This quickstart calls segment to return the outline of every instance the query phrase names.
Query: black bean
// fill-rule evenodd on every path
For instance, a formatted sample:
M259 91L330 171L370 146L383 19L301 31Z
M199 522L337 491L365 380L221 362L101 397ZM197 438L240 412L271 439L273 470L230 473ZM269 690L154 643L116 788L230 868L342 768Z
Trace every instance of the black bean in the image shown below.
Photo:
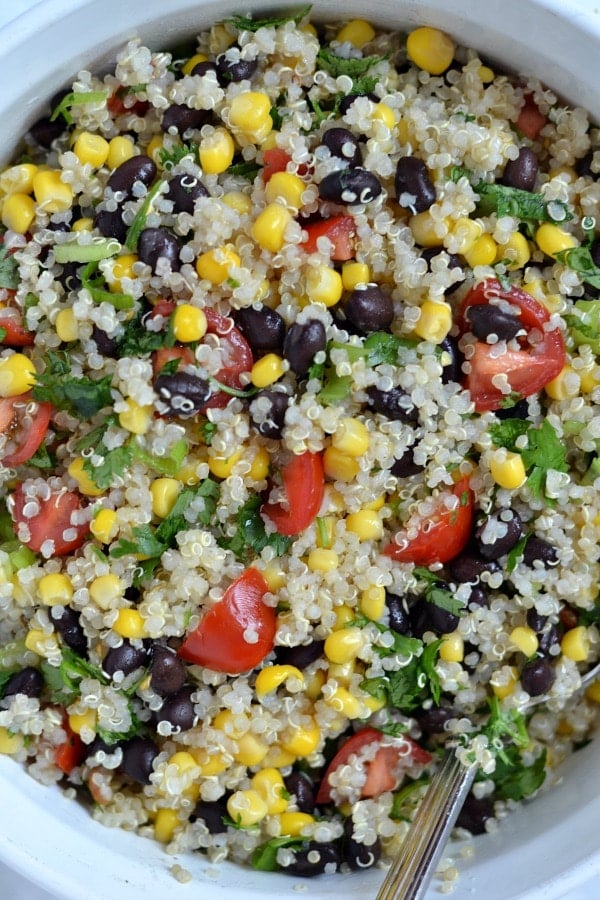
M97 352L106 357L113 358L118 358L119 354L119 348L117 340L111 337L102 329L95 325L92 326L92 339L96 345Z
M150 739L139 737L134 737L122 744L122 755L121 770L131 779L142 784L149 784L154 761L159 752L157 745Z
M345 160L351 166L360 166L362 162L362 153L358 139L352 132L347 129L339 127L335 127L327 130L323 135L322 140L322 144L328 148L332 156Z
M467 315L472 333L480 340L485 341L492 335L496 335L497 339L508 341L515 337L523 327L520 317L503 311L498 306L491 304L478 304L468 308Z
M459 617L452 613L424 599L419 599L410 609L411 630L413 635L420 637L427 631L431 631L437 634L447 634L453 632L458 625Z
M41 696L44 686L44 679L41 673L35 667L28 666L11 676L4 685L4 692L0 691L4 699L19 694L23 694L32 698Z
M389 625L392 630L400 634L409 635L411 623L407 603L405 598L385 590L385 604L388 610L389 618Z
M94 217L94 225L100 232L103 236L115 238L121 243L125 243L128 227L122 218L121 209L112 211L106 210L99 210Z
M593 172L591 167L594 157L594 152L592 149L584 156L577 160L575 168L578 175L584 177L598 178L598 172Z
M313 785L308 775L299 771L293 771L283 779L287 791L295 796L298 810L305 813L312 814L315 808L315 801Z
M449 570L453 579L459 583L478 583L482 574L487 572L491 573L499 571L499 565L494 560L486 560L473 553L465 552L450 562L449 566Z
M539 696L545 694L552 686L556 677L556 672L550 660L539 657L525 663L521 671L521 684L524 690L531 696Z
M165 227L154 227L145 229L140 233L137 251L140 259L152 268L155 273L159 259L166 259L169 263L172 271L178 271L181 265L179 254L181 249L178 241L174 234Z
M509 161L505 167L502 178L502 184L511 187L526 191L532 191L535 185L539 167L537 155L530 148L522 147L519 151L517 159Z
M258 63L256 59L241 59L238 48L229 48L229 50L219 55L216 60L216 69L219 80L222 84L250 79L258 67Z
M412 213L419 213L429 209L436 199L436 192L426 167L422 160L412 156L406 156L399 159L397 165L395 177L395 191L400 206L410 209Z
M168 132L174 130L181 135L190 130L201 128L207 121L210 116L210 112L203 109L198 110L192 109L184 104L174 104L167 108L164 112L161 125L163 131Z
M203 820L210 834L217 834L226 832L228 827L223 820L225 817L229 818L227 807L227 794L215 801L199 801L195 808L193 815L194 819L199 819Z
M193 727L196 721L196 715L193 702L191 696L194 691L194 687L190 686L185 686L174 693L167 696L160 709L156 714L156 722L166 721L170 723L174 728L185 731Z
M600 240L596 238L592 243L590 247L590 253L592 260L596 266L600 267Z
M394 305L391 295L386 291L377 285L366 285L368 286L355 288L350 294L344 305L344 312L347 319L362 333L368 333L378 331L386 331L390 326L394 318Z
M285 322L281 315L265 305L258 307L252 306L243 308L237 311L234 316L236 324L248 342L255 356L261 356L271 352L282 356L286 330Z
M507 508L491 515L476 529L475 539L479 555L485 560L496 560L508 553L518 542L523 532L522 520L516 511ZM491 533L497 533L499 536L490 541L489 537Z
M176 372L171 374L159 374L154 381L154 388L160 399L166 407L165 415L185 417L195 415L199 412L211 395L211 388L208 381L195 374L187 372Z
M49 616L56 629L60 634L65 644L77 654L85 659L88 654L88 648L86 636L80 623L80 616L78 612L69 607L65 607L60 613L58 607L51 607L49 611Z
M49 116L45 116L34 122L29 131L30 136L37 144L46 149L50 149L53 142L62 135L66 127L61 115L56 120L51 121Z
M362 204L370 202L380 195L382 190L381 184L374 174L359 166L353 168L338 170L332 172L325 176L319 185L319 194L322 199L337 203L349 205Z
M467 797L460 813L457 819L457 826L470 832L471 834L476 835L485 833L485 823L490 819L494 817L494 805L491 797L476 798L471 792Z
M162 644L155 644L152 649L150 673L150 687L157 693L162 696L174 693L180 690L185 683L187 670L184 662L172 649Z
M288 361L293 372L299 377L307 375L310 368L313 363L315 355L326 348L326 332L323 324L320 320L310 319L303 324L295 323L291 326L287 333L284 344L284 356Z
M549 624L538 634L538 652L544 656L555 655L551 652L560 642L562 635L561 629L557 625Z
M558 561L557 553L553 546L547 541L535 535L531 535L528 539L524 549L523 557L523 561L525 565L532 567L536 561L542 562L545 567L550 567L556 565Z
M147 655L146 650L142 647L137 647L129 641L125 639L120 646L109 649L104 658L102 666L104 672L111 678L118 672L128 675L138 669L146 666L147 662Z
M191 174L181 173L170 179L167 192L165 197L173 202L173 208L175 213L186 212L193 215L196 200L200 197L208 196L208 192L204 185L198 178Z
M379 97L370 91L366 93L351 93L343 97L339 105L339 115L341 116L345 115L355 101L360 97L366 97L374 103L379 103Z
M82 285L80 273L82 266L78 263L73 262L71 263L66 263L62 265L62 271L59 277L60 283L64 286L67 291L75 291L80 289Z
M99 752L102 752L108 755L113 753L119 745L118 743L113 744L109 744L104 741L100 737L96 736L93 740L91 744L87 745L85 750L86 754L86 759L89 759Z
M535 608L531 608L527 611L526 618L527 625L538 634L543 630L548 621L548 617L543 615L539 614Z
M323 656L324 640L313 640L311 643L299 645L292 647L279 646L275 648L276 663L284 665L291 665L302 670L318 659Z
M285 422L285 416L290 400L289 396L283 392L263 390L257 394L250 406L250 418L257 431L265 437L277 440L281 439ZM261 407L266 399L269 405L268 413Z
M424 467L414 461L414 447L409 447L401 457L395 460L390 470L391 474L399 478L407 478L418 474L423 471Z
M302 877L313 877L324 873L327 866L329 872L337 871L341 861L339 850L334 844L310 841L306 848L295 851L294 860L284 871Z
M367 405L375 412L385 416L389 419L406 423L417 423L419 416L418 411L407 394L400 387L394 387L387 391L383 391L372 385L367 390Z
M525 399L521 399L513 405L505 408L496 410L495 414L498 419L503 420L512 418L516 418L524 420L528 418L529 414L529 410L528 401Z
M211 72L217 73L217 67L215 63L207 60L207 61L200 62L195 65L191 72L191 75L196 76L203 76Z
M343 859L351 869L357 871L369 868L376 864L381 856L381 843L379 837L371 844L366 844L355 840L353 835L354 829L354 823L351 817L344 820L343 853Z
M132 195L133 186L136 182L140 182L147 187L153 182L157 174L157 167L153 160L149 157L144 155L139 155L130 158L121 164L113 171L108 180L107 185L113 192L122 192L128 197Z
M480 583L472 588L466 605L469 607L473 605L477 607L489 607L489 598L487 590Z
M463 358L456 339L451 336L447 336L439 345L442 351L442 374L441 379L443 384L447 384L451 382L459 383L462 379L462 370L461 370Z
M462 268L462 264L459 256L453 253L449 253L442 247L429 247L431 248L426 248L421 251L421 256L427 263L428 267L428 271L431 271L431 261L442 253L447 258L448 262L447 264L449 269Z
M417 710L414 715L422 732L426 735L439 735L445 733L445 724L452 718L456 717L456 713L452 709L442 706L437 707L433 706L426 710Z

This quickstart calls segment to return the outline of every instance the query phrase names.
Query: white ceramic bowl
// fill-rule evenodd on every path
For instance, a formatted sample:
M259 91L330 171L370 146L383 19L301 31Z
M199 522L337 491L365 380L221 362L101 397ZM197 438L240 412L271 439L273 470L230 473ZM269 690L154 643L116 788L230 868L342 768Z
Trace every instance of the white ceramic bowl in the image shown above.
M108 830L93 821L87 811L57 791L41 787L7 758L0 758L0 859L53 894L71 900L149 900L195 896L217 900L297 897L303 890L313 898L374 896L383 876L381 870L300 883L284 875L258 873L229 865L212 868L198 855L176 859L167 856L159 845L119 830ZM108 69L114 50L135 34L154 47L163 48L234 12L297 8L298 0L206 0L44 0L0 34L0 128L2 161L8 160L20 136L42 111L46 100L83 68ZM480 0L378 0L377 5L358 0L316 0L312 12L317 19L366 16L382 26L400 28L431 23L515 71L535 74L572 104L584 106L600 122L600 94L596 88L600 53L600 14L597 4L562 0L505 0L501 3L482 4ZM452 897L497 900L559 898L593 879L589 897L600 891L600 844L596 832L600 816L600 782L598 778L599 744L588 746L570 761L561 784L515 813L496 834L475 840L476 855L458 863L462 877ZM193 872L194 885L179 886L168 870L176 862Z

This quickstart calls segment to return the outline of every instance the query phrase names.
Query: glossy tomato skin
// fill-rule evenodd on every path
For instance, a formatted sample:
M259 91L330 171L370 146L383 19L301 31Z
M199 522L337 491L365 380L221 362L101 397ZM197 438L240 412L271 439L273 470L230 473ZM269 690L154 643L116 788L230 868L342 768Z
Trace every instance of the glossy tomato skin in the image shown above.
M494 346L481 341L475 341L473 353L469 360L470 370L465 379L464 385L470 392L477 412L493 411L501 408L507 396L492 383L494 376L506 374L512 392L522 397L528 397L538 392L558 375L565 365L566 357L563 337L559 329L544 330L551 318L549 312L528 293L514 286L505 291L497 280L488 279L472 289L463 300L459 315L459 327L463 333L468 332L467 311L471 306L488 303L494 296L503 299L518 309L524 329L535 337L535 341L523 345L522 349L509 350L500 356L496 355Z
M354 240L356 232L356 227L353 217L348 215L339 215L323 220L303 225L303 229L307 232L307 237L301 245L305 252L312 253L317 252L317 242L320 237L326 237L332 242L331 259L335 261L346 261L354 257Z
M210 309L205 309L208 333L216 334L219 338L223 364L216 376L217 380L228 387L240 390L244 387L240 379L241 373L248 372L252 369L254 360L250 346L242 334L234 325L232 319L223 316ZM216 390L201 410L202 413L211 408L223 408L231 399L231 395L223 391Z
M178 651L179 656L186 661L220 672L231 674L240 674L257 666L273 648L276 629L276 611L264 603L263 598L269 588L262 574L256 568L247 568L227 589L222 599L207 612L197 627L187 635ZM248 628L259 637L254 643L247 642L243 636Z
M15 397L0 399L0 433L9 433L11 439L15 444L14 449L2 455L2 464L8 468L14 468L28 461L39 448L46 434L53 410L52 404L45 402L36 402L31 395L31 391Z
M4 333L0 343L6 346L13 347L20 347L33 346L35 338L34 333L25 330L21 321L20 317L13 314L3 313L0 310L0 328Z
M401 759L405 761L405 770L419 765L428 765L432 760L431 754L410 738L404 735L395 743L382 743L385 737L383 733L372 727L365 727L356 732L340 748L327 767L315 799L318 806L332 802L329 776L341 766L346 764L352 755L360 753L368 744L376 744L379 748L371 760L366 763L367 777L360 793L363 798L376 797L386 791L393 790L397 785L399 763Z
M18 538L34 552L40 552L44 542L50 539L54 541L54 550L51 556L60 556L68 554L79 548L84 542L89 533L89 523L72 524L71 519L73 515L83 509L82 499L79 494L71 491L51 489L49 497L43 500L37 499L39 510L33 517L24 517L24 509L28 501L23 484L18 484L11 497L11 512L17 536L19 538L19 524L26 524L29 531L29 539Z
M295 456L283 467L282 473L283 485L287 501L286 507L275 504L264 504L261 513L269 518L280 534L290 536L298 534L305 530L314 520L318 513L322 503L324 494L324 469L321 453L306 452Z
M395 541L385 548L384 554L399 562L412 563L416 565L428 566L434 563L446 563L458 556L466 546L472 533L474 518L474 500L468 478L463 478L452 488L451 493L458 498L458 507L449 511L441 498L437 510L431 518L422 522L417 536L411 539L403 538L402 532L397 535Z

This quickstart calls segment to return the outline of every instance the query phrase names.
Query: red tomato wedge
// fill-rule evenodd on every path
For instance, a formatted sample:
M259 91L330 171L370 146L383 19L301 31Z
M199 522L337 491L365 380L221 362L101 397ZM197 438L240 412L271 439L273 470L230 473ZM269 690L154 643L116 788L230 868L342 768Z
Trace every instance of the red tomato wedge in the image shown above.
M392 740L375 728L365 727L350 737L337 752L327 767L315 798L317 805L324 805L332 801L330 777L339 767L348 763L351 756L358 754L369 744L380 745L372 759L365 763L366 769L366 779L361 790L362 798L376 797L385 792L396 788L402 779L404 772L416 766L425 766L432 760L431 754L406 735Z
M152 364L154 376L158 376L164 367L170 362L177 359L181 361L179 365L194 365L195 359L193 351L189 347L176 346L172 347L164 347L157 350L152 353Z
M291 157L287 151L281 148L275 147L264 150L263 163L262 177L266 184L272 176L278 172L286 171L287 165L291 161Z
M471 306L488 303L492 298L500 298L518 309L523 326L531 340L524 339L521 350L510 350L499 356L493 345L476 340L473 356L469 359L470 371L466 376L464 385L470 392L478 412L500 409L507 396L492 382L495 376L506 375L512 392L524 397L534 395L558 375L565 365L566 356L563 338L558 328L547 331L545 327L550 320L550 313L528 293L516 287L504 290L496 280L490 278L475 287L465 296L460 309L459 324L463 332L469 331L466 312Z
M317 242L320 237L327 237L331 243L331 259L335 261L346 261L354 257L354 240L356 233L356 227L353 217L348 215L339 215L331 218L307 224L302 226L307 233L307 238L300 244L307 254L317 252Z
M223 364L216 376L217 380L228 387L239 390L244 388L240 379L241 374L251 370L254 362L250 346L242 334L233 324L233 320L209 309L205 309L208 333L219 335L219 340ZM201 410L202 413L211 408L222 408L230 401L231 397L226 391L216 391Z
M40 446L46 434L53 410L52 403L34 401L30 392L18 396L0 399L0 433L6 436L5 450L1 455L2 464L8 468L15 468L30 459Z
M187 635L178 651L180 657L189 662L220 672L231 674L239 674L257 666L273 648L276 629L276 611L262 601L269 588L262 574L256 568L247 568L227 589L222 599L209 610L196 628ZM253 641L246 640L245 633L252 632Z
M80 494L62 489L50 489L49 496L45 499L38 498L34 501L38 507L38 512L31 516L25 516L25 510L33 501L26 495L24 484L18 484L11 497L11 513L18 538L35 552L40 552L43 545L49 538L55 543L51 556L61 556L72 552L81 546L89 533L89 522L73 524L72 517L84 508ZM19 526L26 525L30 536L26 539L20 536Z
M4 294L9 300L0 307L0 323L1 335L0 344L12 347L34 346L35 334L25 329L23 325L23 321L21 311L10 303L10 299L14 296L14 291L9 290L3 291L0 290L0 299Z
M65 718L62 724L62 728L66 731L67 735L65 742L56 747L53 754L54 763L67 775L71 773L74 768L84 760L86 753L86 747L79 735L72 731Z
M458 499L458 505L450 510L444 501L444 496L440 496L436 509L431 517L416 523L418 531L416 537L408 539L406 531L397 533L393 542L382 552L397 561L427 566L437 562L444 563L453 559L465 548L471 535L474 517L474 509L473 494L469 487L469 478L462 478L450 491L446 492L446 499L449 493Z
M548 123L548 119L538 108L534 101L532 94L526 95L524 104L519 114L516 124L517 129L524 135L531 140L536 140L542 128Z
M287 507L276 504L264 504L260 511L269 518L280 534L290 536L304 531L313 521L319 512L324 497L324 468L321 454L308 452L293 457L282 469L283 485L287 501Z

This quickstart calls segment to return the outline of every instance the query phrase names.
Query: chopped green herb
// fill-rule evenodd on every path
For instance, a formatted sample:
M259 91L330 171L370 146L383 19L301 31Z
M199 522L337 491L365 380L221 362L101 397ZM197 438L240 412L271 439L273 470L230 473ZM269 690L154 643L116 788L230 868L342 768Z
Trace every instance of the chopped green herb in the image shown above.
M260 170L260 166L253 162L242 162L233 164L227 169L227 173L233 176L243 177L250 182L253 182Z
M54 121L61 115L68 125L73 124L73 119L69 112L72 107L79 105L84 105L90 103L98 103L107 100L108 96L108 92L99 91L94 92L71 92L65 95L52 112L50 117L50 121Z
M320 68L336 78L343 75L348 76L353 79L357 79L364 75L369 69L387 59L387 56L371 56L356 58L348 58L340 57L328 48L321 48L317 55L317 64Z
M158 180L148 191L133 220L127 231L125 245L130 251L134 252L137 248L139 238L141 233L145 227L147 218L153 202L156 197L167 183L165 180Z
M456 616L460 616L464 609L464 603L457 599L455 595L441 584L439 577L428 569L423 567L414 567L413 574L417 580L425 583L425 588L424 595L426 600L436 606Z
M523 749L529 744L529 738L523 714L516 709L503 709L497 697L489 698L490 715L487 723L483 730L483 734L487 736L488 742L499 758L506 761L507 739L516 747Z
M50 698L53 703L59 703L66 706L73 702L80 694L80 683L82 678L89 677L96 679L105 685L109 681L100 668L94 666L67 647L62 647L60 666L54 666L45 660L42 661L40 667L50 694Z
M200 433L206 446L210 446L213 438L218 429L216 424L207 419L205 419L199 426Z
M578 614L579 624L586 626L594 625L599 628L600 624L600 598L597 598L594 606L590 609L582 609L578 610Z
M473 189L480 197L479 207L482 213L487 215L494 212L499 216L513 216L524 221L535 222L565 222L573 218L565 202L557 200L546 201L541 194L481 180L473 185ZM450 176L452 181L456 183L463 177L470 179L473 175L467 168L456 166L451 169Z
M511 573L516 567L519 561L523 556L526 544L531 534L527 534L522 536L512 549L509 552L507 556L507 562L506 569L508 573Z
M566 456L566 447L553 427L546 418L539 428L530 428L527 433L528 445L521 453L525 467L528 472L528 484L536 497L541 498L544 492L547 473L551 470L565 473L569 471Z
M600 267L596 265L591 254L589 246L580 246L564 250L557 253L557 259L569 268L579 274L582 280L596 289L600 289Z
M18 269L18 264L13 253L12 255L2 242L0 245L0 288L12 290L16 290L19 284Z
M344 401L350 395L352 384L352 377L348 375L346 376L338 376L334 368L330 367L326 371L323 388L319 392L317 396L319 402L326 406L332 406L337 405Z
M254 869L260 871L277 871L279 867L277 863L277 851L282 847L289 847L298 848L302 847L305 842L302 838L293 837L284 835L279 837L273 838L257 847L254 851L251 860L251 864Z
M52 454L44 443L42 443L35 453L30 458L28 461L28 465L44 470L44 469L51 470L55 469L57 462L56 457Z
M109 291L99 286L104 283L104 277L95 275L98 269L98 261L90 261L81 272L81 278L82 288L87 289L95 303L107 302L119 310L132 309L135 305L134 298L126 294Z
M274 27L278 27L288 22L300 23L309 13L312 7L308 4L299 8L297 12L286 16L258 19L254 19L250 16L233 16L225 20L225 24L230 24L241 31L247 31L256 32L261 28Z
M163 147L159 152L159 157L163 167L167 171L169 171L186 157L190 157L196 162L198 158L198 144L193 141L187 144L183 143L176 146L169 150Z
M322 516L317 516L316 521L320 546L324 548L329 548L331 543L326 521Z
M495 784L495 795L500 799L518 801L530 796L538 790L544 782L546 774L546 761L547 753L545 749L530 766L524 765L519 750L514 746L505 750L505 759L497 758L495 772L490 776Z
M530 426L530 422L515 418L496 421L489 428L489 433L493 443L497 447L504 447L512 452L520 452L516 442L518 438L527 433Z
M440 639L424 647L421 656L413 656L409 663L398 670L390 672L386 675L363 680L360 685L361 689L380 700L385 699L389 705L407 714L418 708L429 698L438 706L441 694L441 684L435 668L442 640Z
M237 558L243 561L248 561L259 555L266 546L272 547L278 557L287 552L293 540L276 532L267 535L264 522L260 514L262 500L259 495L252 495L238 511L237 518L237 529L233 537L223 537L218 540L219 545L232 551Z
M164 331L149 331L144 324L144 316L141 312L138 316L126 323L124 333L118 342L119 353L120 357L131 356L143 356L151 353L166 346L172 346L169 342L168 334Z
M421 799L423 792L429 783L430 779L426 776L422 776L403 785L401 789L394 794L390 817L397 821L411 821L413 814Z
M61 371L57 373L50 370L38 375L36 383L32 389L32 395L35 400L52 403L55 408L67 411L78 418L85 420L92 418L96 413L112 404L111 384L112 376L105 376L95 381L86 376L72 377Z
M59 264L72 263L87 263L93 261L97 261L115 256L121 251L121 244L114 238L109 238L95 237L90 244L80 244L76 241L71 240L54 246L54 255L55 259Z
M409 727L403 722L394 722L390 721L386 723L377 725L377 730L384 734L394 737L399 737L406 733Z

